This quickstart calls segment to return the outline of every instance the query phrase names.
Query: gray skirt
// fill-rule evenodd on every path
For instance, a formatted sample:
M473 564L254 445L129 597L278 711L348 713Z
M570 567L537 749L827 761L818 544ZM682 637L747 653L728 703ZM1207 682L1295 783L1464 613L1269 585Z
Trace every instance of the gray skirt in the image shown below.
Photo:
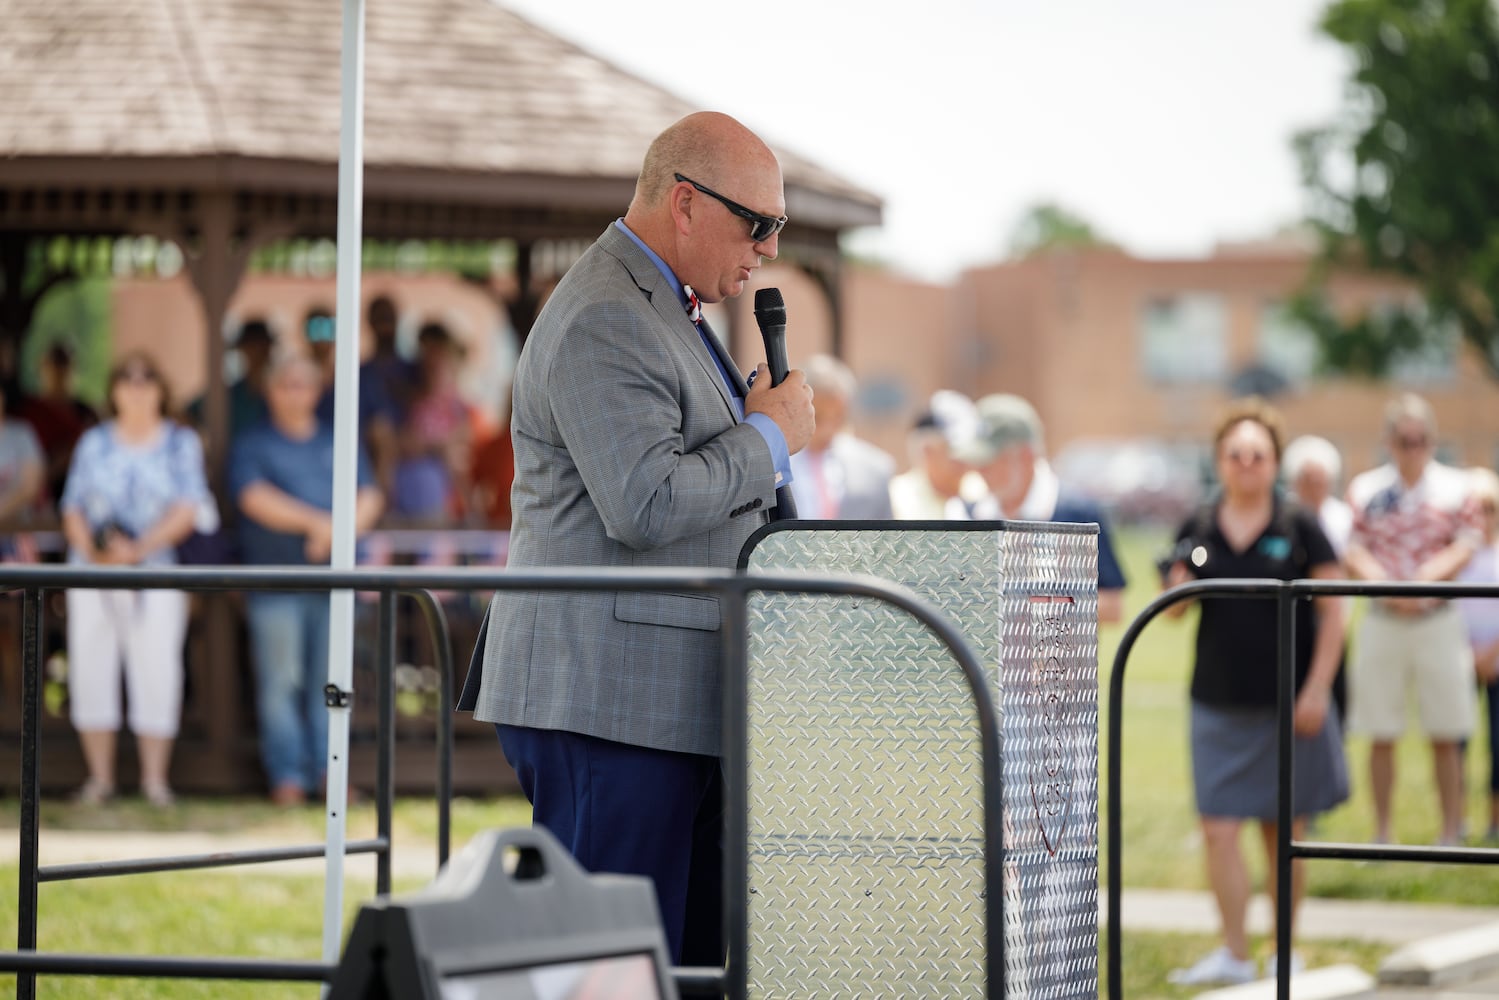
M1191 703L1191 745L1195 794L1199 816L1275 821L1277 815L1277 746L1274 708L1225 708L1207 705L1193 699ZM1294 739L1294 813L1299 818L1327 811L1349 798L1349 781L1336 707L1330 704L1326 722L1317 736Z

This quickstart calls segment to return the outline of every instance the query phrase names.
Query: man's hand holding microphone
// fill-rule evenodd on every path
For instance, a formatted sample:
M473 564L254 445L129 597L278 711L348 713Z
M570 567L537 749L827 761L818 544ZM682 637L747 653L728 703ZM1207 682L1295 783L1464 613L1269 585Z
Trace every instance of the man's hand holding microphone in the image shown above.
M801 370L789 371L785 346L786 314L783 296L778 288L763 288L755 291L754 314L762 335L767 361L757 367L745 405L746 414L760 412L771 418L784 434L790 454L795 454L807 445L816 423L811 401L813 393Z
M745 415L758 412L774 421L786 439L788 450L792 455L804 448L810 439L815 423L812 401L813 391L806 382L804 372L799 369L789 371L783 381L773 387L769 367L762 362L757 368L753 383L745 400Z

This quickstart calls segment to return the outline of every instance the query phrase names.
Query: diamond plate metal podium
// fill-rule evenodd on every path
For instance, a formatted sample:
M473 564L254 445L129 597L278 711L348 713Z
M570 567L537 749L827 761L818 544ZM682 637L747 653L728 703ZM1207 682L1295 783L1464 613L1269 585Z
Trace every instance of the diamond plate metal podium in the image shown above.
M748 662L748 857L746 975L749 997L875 996L996 997L987 980L983 787L976 710L963 674L933 634L901 610L870 599L758 592L750 598ZM871 574L905 585L951 618L985 666L1000 718L1003 825L1004 994L1009 997L1097 997L1097 703L1096 526L1018 522L788 522L773 523L747 543L741 564L751 571L790 570Z

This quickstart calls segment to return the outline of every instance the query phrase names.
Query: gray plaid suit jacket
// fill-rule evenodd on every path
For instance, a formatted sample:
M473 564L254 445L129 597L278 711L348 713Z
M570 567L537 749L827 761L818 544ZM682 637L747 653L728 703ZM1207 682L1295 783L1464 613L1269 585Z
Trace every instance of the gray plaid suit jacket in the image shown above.
M727 387L668 281L628 236L612 224L565 275L541 312L521 354L514 380L512 430L516 468L508 565L519 567L734 567L744 541L774 510L775 477L770 449L755 428L738 422ZM696 594L498 592L492 601L459 706L483 721L576 732L634 745L716 756L721 748L720 611L716 597ZM715 339L726 368L744 392L740 374Z

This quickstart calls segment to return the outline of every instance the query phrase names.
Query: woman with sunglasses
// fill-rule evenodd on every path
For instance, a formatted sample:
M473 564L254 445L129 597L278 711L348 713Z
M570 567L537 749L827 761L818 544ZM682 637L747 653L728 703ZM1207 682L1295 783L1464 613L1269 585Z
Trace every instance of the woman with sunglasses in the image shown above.
M74 453L60 507L71 563L107 566L162 566L176 563L175 546L191 533L199 506L209 501L200 439L168 418L170 399L164 379L149 357L136 351L123 357L111 374L107 393L111 418L85 432ZM142 793L151 804L164 807L174 802L168 779L172 744L178 728L183 684L183 647L188 617L187 595L181 591L77 589L66 593L71 719L79 735L89 775L77 798L86 804L101 804L115 795L115 749L122 716L120 678L122 662L129 706L129 724L137 739Z
M1252 885L1239 844L1243 823L1256 823L1267 856L1267 890L1274 896L1277 812L1277 609L1275 601L1244 597L1202 599L1191 688L1191 749L1194 790L1204 844L1206 871L1221 919L1222 945L1191 967L1170 974L1177 984L1236 983L1258 978L1259 968L1249 952L1245 918ZM1214 438L1216 468L1221 488L1218 496L1181 527L1165 583L1174 587L1195 578L1340 578L1340 565L1314 514L1289 503L1276 489L1283 437L1280 415L1261 400L1247 399L1233 406L1219 423ZM1343 641L1343 603L1336 597L1296 604L1295 795L1292 837L1303 837L1307 817L1330 809L1348 798L1348 782L1337 711L1329 695ZM1293 862L1291 915L1303 893L1302 861ZM1180 617L1187 605L1179 602L1167 614ZM1278 969L1272 956L1264 972L1274 976Z

